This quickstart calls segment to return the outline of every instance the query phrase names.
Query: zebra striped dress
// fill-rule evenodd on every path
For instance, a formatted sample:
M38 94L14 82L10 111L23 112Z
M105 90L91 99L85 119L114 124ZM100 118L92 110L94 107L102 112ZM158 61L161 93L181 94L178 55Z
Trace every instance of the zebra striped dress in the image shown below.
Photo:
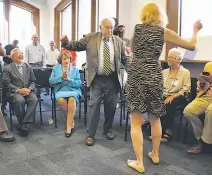
M163 48L164 40L164 28L157 26L153 26L141 24L137 24L135 27L133 48L134 54L134 58L128 70L128 78L126 88L126 96L128 108L128 112L137 111L142 113L149 112L159 117L165 115L165 107L163 97L163 83L162 70L159 62L159 58L161 54Z

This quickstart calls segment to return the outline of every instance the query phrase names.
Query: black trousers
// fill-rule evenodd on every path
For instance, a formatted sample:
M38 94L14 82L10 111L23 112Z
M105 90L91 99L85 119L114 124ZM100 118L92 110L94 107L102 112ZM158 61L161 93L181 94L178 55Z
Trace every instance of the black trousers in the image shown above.
M182 96L178 97L176 97L172 102L172 103L167 104L166 107L166 115L162 117L161 116L162 129L163 133L167 130L172 130L175 116L176 112L176 108L177 106L181 106L183 109L186 105L186 99ZM167 97L164 97L164 101L166 98Z

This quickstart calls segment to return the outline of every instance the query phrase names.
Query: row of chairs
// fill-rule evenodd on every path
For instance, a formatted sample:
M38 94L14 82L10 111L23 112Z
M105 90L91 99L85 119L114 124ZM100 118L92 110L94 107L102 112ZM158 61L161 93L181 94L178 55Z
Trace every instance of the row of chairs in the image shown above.
M54 92L54 88L49 84L49 78L51 74L52 70L52 68L34 68L33 70L36 78L36 88L44 88L49 89L51 90L52 112L52 119L54 120L55 128L57 128L56 101ZM81 120L81 116L82 102L84 105L84 124L86 127L87 123L87 87L84 74L85 74L84 71L79 70L81 71L80 72L82 84L81 88L82 92L82 96L80 97L79 106L79 117ZM9 110L10 126L12 132L13 130L13 122L12 118L13 112L13 104L9 98L6 98L6 100L9 104ZM38 96L38 100L40 117L40 125L44 124L43 123L42 109L42 105L43 99ZM9 91L9 89L3 87L2 80L2 74L0 74L0 103L2 103L2 93L4 88L4 92L8 93ZM34 120L35 122L35 118L34 116Z
M52 68L33 68L36 79L36 88L44 88L51 89L52 113L52 117L54 120L55 128L57 128L57 124L56 103L55 95L53 89L54 89L49 83L49 78L51 74L52 70ZM80 97L79 106L79 119L81 119L82 102L84 105L84 124L86 127L87 123L87 110L89 94L88 93L88 89L85 78L85 72L84 70L80 70L81 79L82 83L81 89L82 91L82 97ZM120 102L120 126L122 126L122 121L125 120L125 133L124 140L127 141L128 129L129 113L127 112L126 114L126 102L124 89L122 89L120 93L120 99L119 104ZM198 79L196 78L191 78L191 91L189 95L189 101L187 102L191 102L196 96L197 83ZM180 112L180 124L178 129L178 133L177 140L179 140L180 134L182 128L183 112L185 106L178 105L176 110ZM9 103L9 107L10 121L11 131L13 131L12 114L13 114L12 110L13 109L12 104L12 103L8 98L7 100ZM38 98L40 117L40 124L42 125L43 120L42 113L42 103L43 99L39 98ZM3 89L2 82L2 74L0 74L0 100L2 103L2 93ZM187 135L188 122L186 121L184 133L184 142L186 141Z

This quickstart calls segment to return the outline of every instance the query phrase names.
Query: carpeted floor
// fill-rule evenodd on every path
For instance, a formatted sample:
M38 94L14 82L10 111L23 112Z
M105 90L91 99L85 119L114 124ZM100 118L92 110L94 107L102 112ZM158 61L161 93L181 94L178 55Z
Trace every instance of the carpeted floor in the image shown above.
M120 127L119 124L119 110L118 108L114 124L114 132L116 136L115 140L109 141L102 136L103 113L101 113L101 118L96 137L96 144L92 147L87 147L84 143L87 135L86 130L87 129L84 125L83 117L79 120L77 111L76 113L76 131L71 138L67 139L64 135L65 123L64 115L60 112L57 113L58 121L58 127L56 130L53 124L49 124L48 118L51 118L51 112L43 112L43 126L40 126L39 121L39 113L37 113L36 123L29 126L29 135L26 139L18 136L15 128L14 133L16 141L12 143L6 143L0 142L0 175L8 174L12 175L19 174L24 175L31 174L35 175L42 174L95 174L108 175L106 174L120 175L137 174L137 172L128 167L125 160L135 158L130 138L128 135L128 141L124 143L124 126ZM184 152L190 145L183 144L174 140L168 144L161 144L160 153L160 159L161 161L159 165L153 165L147 157L147 153L151 150L151 142L144 136L144 161L146 172L145 174L149 174L156 175L160 174L164 175L187 174L191 175L196 174L212 174L212 169L211 165L212 159L212 154L204 154L197 156L189 156ZM42 106L44 111L51 110L51 101L46 97ZM14 127L17 122L14 116ZM190 140L192 137L190 134L189 136ZM8 117L4 118L8 121Z

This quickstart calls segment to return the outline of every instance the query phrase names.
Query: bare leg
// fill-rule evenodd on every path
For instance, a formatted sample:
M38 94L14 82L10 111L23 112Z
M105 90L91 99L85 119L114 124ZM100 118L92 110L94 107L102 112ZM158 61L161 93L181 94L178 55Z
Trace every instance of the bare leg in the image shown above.
M151 155L152 157L152 161L153 159L155 157L159 157L159 150L161 140L162 130L161 125L160 118L157 117L151 113L148 113L149 119L151 126L151 131L152 141L153 147ZM158 159L158 164L159 162L159 158ZM155 164L156 162L153 161Z
M69 133L71 132L71 128L73 128L74 122L74 117L76 109L76 102L74 98L75 97L69 97L68 102L68 106L67 121L67 132Z
M143 162L143 138L142 129L142 125L144 121L144 116L137 112L133 112L130 114L131 120L131 135L133 146L136 156L137 160L136 161L130 160L128 160L128 165L136 170L141 173L145 172L144 171Z
M63 98L59 98L58 100L58 104L59 104L61 109L66 112L64 113L67 113L68 109L68 105L67 100Z

